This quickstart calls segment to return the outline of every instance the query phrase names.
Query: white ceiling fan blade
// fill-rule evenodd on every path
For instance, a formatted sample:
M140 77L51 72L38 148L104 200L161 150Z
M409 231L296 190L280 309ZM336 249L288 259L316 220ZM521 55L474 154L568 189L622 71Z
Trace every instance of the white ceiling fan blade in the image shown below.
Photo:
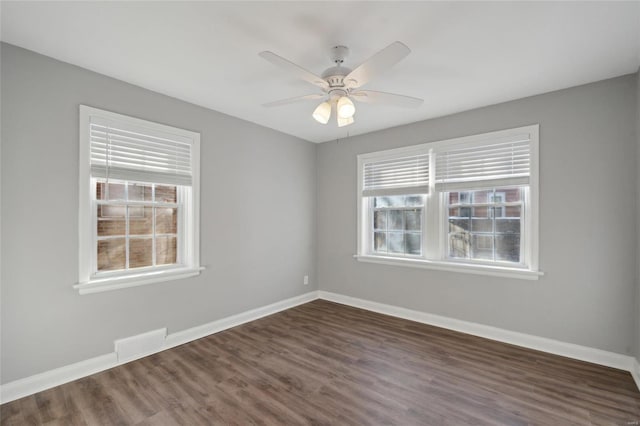
M293 75L301 79L324 89L328 89L328 84L320 77L288 60L269 51L264 51L259 53L260 56L275 65L286 70Z
M418 108L424 102L422 99L408 96L384 92L365 90L361 90L363 91L351 92L350 95L355 101L370 103L384 103L397 106L409 108Z
M310 94L308 95L300 96L266 103L261 106L266 107L274 107L307 100L313 100L322 98L326 96L325 94Z
M411 52L407 46L400 42L396 41L374 55L356 68L344 78L345 85L349 88L357 88L363 86L373 78L390 68L405 57Z

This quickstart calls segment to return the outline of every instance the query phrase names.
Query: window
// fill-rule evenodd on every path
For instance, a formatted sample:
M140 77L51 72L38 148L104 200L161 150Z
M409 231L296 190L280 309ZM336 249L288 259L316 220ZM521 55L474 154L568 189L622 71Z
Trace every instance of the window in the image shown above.
M84 106L80 106L80 223L79 227L80 265L80 281L75 287L83 294L187 277L199 274L198 212L199 180L199 134Z
M422 220L424 204L424 197L420 195L398 195L388 196L370 197L369 203L374 204L369 208L373 215L372 222L372 227L374 246L373 253L389 253L400 256L418 256L422 254Z
M540 274L537 270L537 175L538 125L378 152L358 155L358 259L364 261L534 279Z
M183 186L148 184L115 180L98 179L95 183L96 193L97 225L96 252L97 258L96 272L131 270L158 266L179 264L177 249L178 233L178 212L181 208Z
M524 210L523 200L527 197L522 193L527 189L523 187L499 188L466 192L448 192L447 198L448 232L448 257L452 259L487 260L498 262L510 262L519 265L522 254L520 239L524 222L523 214Z

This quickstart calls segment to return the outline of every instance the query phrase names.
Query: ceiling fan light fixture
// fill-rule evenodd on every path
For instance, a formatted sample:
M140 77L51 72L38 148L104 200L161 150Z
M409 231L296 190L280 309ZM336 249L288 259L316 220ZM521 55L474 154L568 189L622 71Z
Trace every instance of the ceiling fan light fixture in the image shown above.
M329 102L325 101L318 105L314 111L312 115L315 120L322 124L327 124L330 118L331 114L331 106Z
M354 121L355 121L353 116L347 118L343 118L339 116L337 118L338 127L342 127L347 126L354 123Z
M337 111L338 117L345 119L350 118L354 115L355 111L355 107L352 101L347 96L343 96L338 100L337 107Z

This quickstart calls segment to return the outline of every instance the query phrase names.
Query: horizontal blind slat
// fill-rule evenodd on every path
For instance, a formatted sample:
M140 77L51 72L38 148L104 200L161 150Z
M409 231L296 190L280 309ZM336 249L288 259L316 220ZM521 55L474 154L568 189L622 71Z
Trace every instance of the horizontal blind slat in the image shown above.
M136 181L140 182L173 185L179 185L188 186L192 185L192 176L189 174L168 174L151 170L139 170L125 169L117 167L110 167L108 177L106 167L92 165L91 170L91 174L93 177L106 179L107 177L113 179Z
M527 185L530 183L529 176L522 176L518 177L513 177L493 179L468 180L464 181L441 183L436 183L435 187L436 191L447 191L470 190L474 190L489 189L499 187L505 187Z
M169 144L160 145L158 144L144 143L144 141L127 141L114 138L109 139L111 146L119 146L131 149L148 150L150 149L157 152L175 153L185 155L189 155L191 147L180 144L173 145ZM107 146L107 137L101 137L91 136L91 141L97 146Z
M362 195L366 197L385 196L403 195L424 194L428 193L429 189L429 185L425 186L410 187L390 188L384 188L372 190L364 190Z
M191 169L191 162L181 159L173 159L170 157L159 157L142 154L136 154L124 151L109 151L109 161L116 161L119 159L132 163L132 164L138 162L141 164L155 164L159 165L168 164L174 164L177 166L182 165ZM107 155L106 151L102 153L98 152L91 154L91 160L102 161L107 161Z

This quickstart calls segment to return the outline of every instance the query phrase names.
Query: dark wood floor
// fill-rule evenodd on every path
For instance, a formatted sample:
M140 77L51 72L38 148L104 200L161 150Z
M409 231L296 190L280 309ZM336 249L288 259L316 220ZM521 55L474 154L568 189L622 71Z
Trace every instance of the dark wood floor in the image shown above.
M640 425L640 394L629 373L504 344L319 300L94 375L1 406L2 424L100 425L105 424L138 425L261 424L292 424L505 425L535 424L540 425Z

